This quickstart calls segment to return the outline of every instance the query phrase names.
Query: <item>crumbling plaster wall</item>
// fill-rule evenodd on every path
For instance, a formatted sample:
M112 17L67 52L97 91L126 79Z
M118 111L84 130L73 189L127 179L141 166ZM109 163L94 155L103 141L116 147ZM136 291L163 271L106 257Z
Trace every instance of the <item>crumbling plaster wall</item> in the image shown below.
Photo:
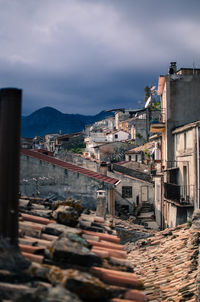
M95 172L99 172L99 163L90 160L82 157L79 155L73 153L65 152L60 152L56 157L64 161L69 162L84 168L91 170Z
M173 160L173 138L171 132L174 128L193 122L199 119L200 105L200 75L189 75L181 77L183 78L174 81L169 78L170 77L166 78L167 82L167 89L166 93L167 101L167 116L167 150L168 160Z
M49 195L54 194L60 198L65 199L68 197L73 197L71 198L82 200L83 206L87 207L91 209L96 209L96 198L97 190L102 189L106 191L106 198L108 198L108 192L109 186L102 182L78 173L60 167L37 159L33 158L29 156L21 155L20 183L20 193L31 196L32 194L37 195L42 197L46 197Z
M165 201L164 202L164 206L167 207L167 221L165 221L166 225L164 226L169 227L175 227L181 224L185 223L192 217L193 209L194 208L188 207L181 207L177 206L172 203Z

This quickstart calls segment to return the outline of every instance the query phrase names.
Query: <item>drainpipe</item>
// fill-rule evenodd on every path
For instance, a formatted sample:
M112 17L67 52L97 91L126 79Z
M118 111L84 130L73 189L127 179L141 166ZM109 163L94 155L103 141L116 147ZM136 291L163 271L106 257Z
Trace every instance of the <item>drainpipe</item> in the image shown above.
M151 119L150 113L150 109L148 108L146 108L146 130L147 142L149 140L149 136L150 126L150 117Z
M196 128L196 132L197 148L197 195L196 193L197 197L197 206L198 210L200 207L199 198L200 200L199 195L200 191L199 193L200 188L199 187L200 175L199 162L200 164L199 149L199 129L198 124Z
M0 90L0 163L1 167L0 172L0 238L15 246L18 246L18 210L19 176L19 164L20 146L21 114L21 97L22 91L15 88L4 88Z
M161 230L164 230L164 191L163 193L164 189L164 180L162 175L161 177Z

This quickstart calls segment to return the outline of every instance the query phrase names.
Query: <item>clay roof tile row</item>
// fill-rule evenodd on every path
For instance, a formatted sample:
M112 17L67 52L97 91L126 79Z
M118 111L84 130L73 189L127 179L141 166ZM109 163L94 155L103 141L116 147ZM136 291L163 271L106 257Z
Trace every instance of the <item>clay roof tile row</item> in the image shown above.
M44 228L48 221L51 225L54 221L36 215L21 213L20 218L19 217L22 231L20 231L19 246L22 255L31 261L42 264L44 260L44 251L46 247L50 245L52 241L59 237L47 234L45 234ZM90 271L92 275L97 277L106 284L112 287L123 289L124 291L123 297L111 299L112 302L117 301L125 302L130 301L143 302L147 301L145 294L140 290L143 289L143 284L135 273L121 270L123 269L117 270L112 268L92 266ZM115 234L111 234L77 229L82 237L85 238L92 247L91 251L103 259L115 259L115 261L126 261L127 256L122 245L120 245L120 239ZM97 222L103 227L107 227L103 218L84 214L82 219L85 220ZM36 239L32 232L34 229L38 230L37 237ZM31 232L30 236L26 235L27 230ZM92 239L87 239L87 236Z
M189 229L186 224L172 229L168 229L156 233L155 236L144 240L140 240L134 244L131 252L129 253L128 258L134 267L134 272L142 279L147 290L146 294L150 302L151 301L196 301L197 296L196 279L198 271L198 263L197 265L199 250L199 245L197 244L200 234L198 229L194 231L192 228Z

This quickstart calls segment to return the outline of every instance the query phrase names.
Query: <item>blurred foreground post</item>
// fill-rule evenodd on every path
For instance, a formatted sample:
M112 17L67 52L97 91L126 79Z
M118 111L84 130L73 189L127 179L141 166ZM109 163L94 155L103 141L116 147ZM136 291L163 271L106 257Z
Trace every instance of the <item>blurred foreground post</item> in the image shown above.
M21 105L22 91L15 88L4 88L0 90L0 238L6 241L12 245L18 245L18 204L19 182L19 168L20 146L21 117Z

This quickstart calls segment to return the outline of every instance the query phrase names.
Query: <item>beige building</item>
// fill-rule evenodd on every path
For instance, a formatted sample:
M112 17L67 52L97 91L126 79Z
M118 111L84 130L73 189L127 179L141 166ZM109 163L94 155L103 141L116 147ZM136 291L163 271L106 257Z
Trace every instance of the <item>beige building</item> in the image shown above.
M125 160L128 161L130 161L142 163L148 163L152 154L152 151L153 153L155 147L154 142L147 142L149 143L145 143L145 144L138 147L136 147L126 152L125 156Z
M199 155L198 146L198 140L197 130L194 130L196 122L199 118L200 108L200 69L181 68L177 72L174 61L170 68L169 74L164 76L159 76L158 91L158 95L160 95L161 107L160 116L157 122L151 123L150 130L153 133L159 133L161 137L161 164L154 177L155 183L155 205L157 213L157 221L162 228L169 227L173 227L179 224L186 222L191 215L194 208L199 208L198 186L199 188L198 163L197 165Z
M199 208L199 178L200 180L199 171L199 133L200 121L196 121L177 128L172 132L174 140L174 160L172 168L168 170L167 177L167 182L165 183L164 198L171 201L171 206L168 200L165 204L165 216L170 225L174 225L170 213L174 212L174 216L176 216L176 224L179 224L180 217L177 212L181 212L181 220L186 220L192 215L193 209ZM173 211L171 208L174 203L179 207L173 207Z
M84 156L90 158L100 159L100 156L98 150L100 150L96 147L100 147L102 145L110 143L119 142L123 142L127 141L129 137L129 133L125 131L121 130L116 130L114 131L109 131L101 133L93 133L89 136L85 138L84 143L85 141L86 147L84 152Z

